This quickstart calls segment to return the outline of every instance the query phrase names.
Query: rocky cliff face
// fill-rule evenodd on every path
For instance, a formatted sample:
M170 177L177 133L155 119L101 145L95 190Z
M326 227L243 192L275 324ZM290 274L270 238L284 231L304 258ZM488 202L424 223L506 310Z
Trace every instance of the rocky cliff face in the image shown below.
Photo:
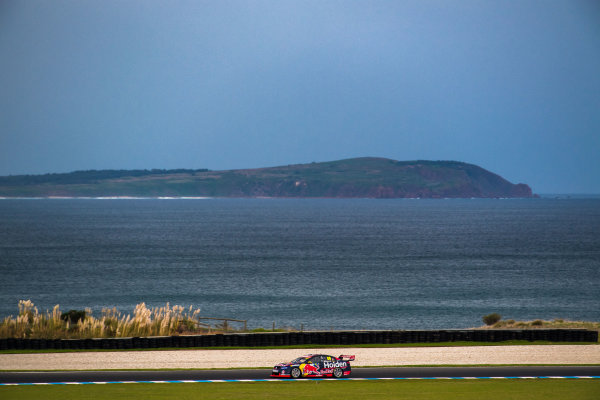
M512 184L501 177L475 165L452 161L398 161L382 158L355 158L345 160L255 169L219 171L198 170L150 171L82 171L70 174L56 174L40 176L0 178L0 196L200 196L223 197L307 197L340 198L497 198L532 197L532 190L525 184Z

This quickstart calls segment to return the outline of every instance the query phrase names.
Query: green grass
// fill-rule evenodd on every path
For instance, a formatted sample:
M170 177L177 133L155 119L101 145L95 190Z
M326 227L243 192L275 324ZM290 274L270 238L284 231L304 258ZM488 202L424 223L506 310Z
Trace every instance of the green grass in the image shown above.
M19 354L42 353L94 352L133 351L141 351L206 350L242 350L287 349L318 349L325 348L329 349L342 348L388 348L411 347L457 347L480 346L497 346L520 345L598 345L598 342L562 342L540 341L510 340L511 341L493 342L476 342L464 341L450 342L428 343L404 343L382 344L331 345L318 345L314 344L300 345L276 346L252 347L204 347L174 348L131 349L69 349L17 350L0 350L0 354Z
M343 382L327 381L234 383L145 384L120 384L65 386L36 386L0 387L0 396L3 400L16 399L42 399L47 400L80 399L114 400L121 399L176 399L180 400L193 399L284 399L329 398L362 399L418 399L507 400L586 399L597 399L600 392L600 380L547 380L537 379L535 380L502 380L484 381L478 380L456 381L349 381Z

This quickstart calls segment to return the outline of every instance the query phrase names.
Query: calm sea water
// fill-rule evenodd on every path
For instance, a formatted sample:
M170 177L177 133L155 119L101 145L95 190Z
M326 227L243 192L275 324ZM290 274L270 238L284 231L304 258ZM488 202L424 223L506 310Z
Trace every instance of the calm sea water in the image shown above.
M481 316L495 311L507 318L519 319L554 318L600 320L600 199L448 200L339 200L245 199L164 200L154 199L122 200L0 200L0 316L16 315L18 299L31 299L41 310L60 304L62 310L113 307L129 312L140 301L155 307L168 303L201 308L203 316L247 319L250 327L293 326L308 329L406 329L463 328L481 325Z

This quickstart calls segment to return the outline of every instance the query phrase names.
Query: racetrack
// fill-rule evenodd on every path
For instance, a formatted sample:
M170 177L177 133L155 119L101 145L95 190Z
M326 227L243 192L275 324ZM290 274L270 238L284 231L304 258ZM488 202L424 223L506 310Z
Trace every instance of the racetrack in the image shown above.
M191 370L169 371L80 371L58 372L0 372L0 383L41 383L64 382L112 382L135 381L183 381L228 380L245 380L266 379L270 378L270 369L248 369L246 370ZM596 377L600 376L600 366L507 366L503 367L424 367L380 368L353 368L351 378L420 378L443 377L518 377L591 376Z

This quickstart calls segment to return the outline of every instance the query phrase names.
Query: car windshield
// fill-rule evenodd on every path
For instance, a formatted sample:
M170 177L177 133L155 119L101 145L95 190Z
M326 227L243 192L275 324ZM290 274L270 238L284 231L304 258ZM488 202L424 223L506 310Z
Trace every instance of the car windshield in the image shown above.
M298 364L306 362L307 358L305 357L301 357L297 358L291 361L291 364Z

